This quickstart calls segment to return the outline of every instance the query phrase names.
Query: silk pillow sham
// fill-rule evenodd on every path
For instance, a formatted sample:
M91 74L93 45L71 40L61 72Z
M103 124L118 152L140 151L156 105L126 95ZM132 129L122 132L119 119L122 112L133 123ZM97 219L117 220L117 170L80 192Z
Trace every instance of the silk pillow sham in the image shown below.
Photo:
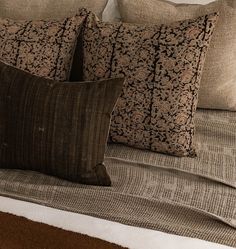
M36 75L59 81L64 81L69 79L72 62L77 42L77 38L82 27L84 21L88 13L85 9L81 9L78 15L58 21L17 21L9 19L4 19L0 18L0 60L1 60L11 65Z
M167 1L151 0L144 1L140 0L119 0L119 7L123 22L150 24L150 23L161 24L168 24L172 22L191 18L195 18L202 15L214 12L219 12L220 14L219 18L206 59L200 87L198 107L202 108L217 109L236 111L236 0L221 0L215 1L206 5L194 4L178 4Z
M111 183L110 178L103 163L105 150L110 122L111 113L122 88L123 79L110 79L102 81L92 82L68 82L62 83L38 77L25 72L0 62L0 168L30 170L37 171L62 178L68 180L86 184L109 186Z
M89 15L85 25L83 43L84 65L83 71L85 80L92 80L105 79L111 77L122 77L126 78L121 96L113 113L110 131L110 140L139 148L180 156L195 156L196 154L193 142L194 134L194 116L196 109L198 97L198 91L205 57L218 16L218 14L211 14L196 19L179 22L169 25L136 25L121 23L114 24L101 22L93 15Z

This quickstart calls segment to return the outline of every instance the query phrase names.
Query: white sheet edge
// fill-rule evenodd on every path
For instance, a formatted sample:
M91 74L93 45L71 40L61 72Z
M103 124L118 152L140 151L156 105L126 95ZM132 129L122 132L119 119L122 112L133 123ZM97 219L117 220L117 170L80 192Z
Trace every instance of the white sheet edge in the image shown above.
M24 217L36 222L40 222L66 230L76 232L98 238L132 249L210 249L228 249L233 248L197 239L189 238L180 236L172 235L157 231L135 227L125 225L118 223L92 217L75 213L60 210L43 206L36 204L0 196L0 211Z

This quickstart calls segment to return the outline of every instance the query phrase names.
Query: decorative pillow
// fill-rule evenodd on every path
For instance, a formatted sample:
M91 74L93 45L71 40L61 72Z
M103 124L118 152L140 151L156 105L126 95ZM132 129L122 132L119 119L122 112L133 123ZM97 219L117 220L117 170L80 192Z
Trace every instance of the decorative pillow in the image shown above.
M198 107L203 108L218 109L231 110L236 111L236 0L223 0L215 1L207 5L176 4L168 1L149 0L145 1L139 0L119 0L119 6L122 18L123 21L133 23L144 23L167 24L174 21L178 21L186 19L193 18L206 14L214 12L220 12L220 17L216 27L205 63L200 89Z
M35 20L44 19L42 20L48 19L52 20L53 19L61 19L72 16L76 15L79 11L80 8L86 8L92 11L97 14L100 19L102 17L102 13L107 3L107 0L0 0L0 17L15 19L20 20Z
M25 72L2 63L0 65L0 168L32 170L37 171L80 183L109 186L111 184L110 179L103 164L105 150L109 128L111 113L122 88L123 79L110 79L102 81L94 82L61 83L31 75Z
M197 104L199 86L203 64L217 18L217 14L212 14L192 20L188 20L170 25L132 25L120 23L116 24L103 23L97 20L93 15L89 15L84 32L84 76L85 80L105 79L111 77L126 77L123 91L113 114L110 132L110 137L113 142L117 142L140 148L181 156L195 156L195 150L193 145L194 127L194 116Z
M0 19L0 59L9 64L36 75L60 81L68 80L70 75L71 63L76 45L77 41L77 38L83 23L88 13L85 9L81 9L79 14L73 17L64 19L60 21L16 21L8 19Z

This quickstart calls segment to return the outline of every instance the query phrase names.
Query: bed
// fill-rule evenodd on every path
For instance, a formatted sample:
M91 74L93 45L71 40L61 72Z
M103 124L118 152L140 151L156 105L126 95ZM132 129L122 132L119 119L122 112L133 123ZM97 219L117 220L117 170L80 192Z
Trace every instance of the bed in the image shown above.
M1 197L0 210L29 218L33 220L43 222L51 225L101 238L131 248L160 248L179 248L191 247L202 248L224 248L236 246L235 236L236 216L235 166L236 160L236 117L234 112L198 110L196 119L197 127L197 139L198 155L197 159L189 158L178 158L142 150L135 149L121 145L113 144L108 146L105 162L113 183L112 187L105 188L75 184L37 173L14 170L0 170L0 193Z
M196 116L196 144L198 157L194 158L185 157L181 158L133 148L119 144L108 144L105 159L105 164L112 181L112 187L101 187L78 184L31 171L12 170L0 169L0 212L26 218L31 221L45 224L79 234L84 234L94 238L98 238L129 249L190 249L217 249L236 248L236 112L198 109ZM109 0L102 19L116 21L120 19L116 0ZM190 2L204 4L212 1L195 0ZM0 249L10 249L1 244L0 238ZM176 2L189 2L184 1L176 0ZM100 5L98 14L101 14Z
M129 226L114 222L66 211L51 208L31 203L4 197L0 197L0 211L5 212L24 217L31 220L44 223L53 226L62 228L66 230L84 234L117 244L128 248L143 249L147 248L151 249L162 248L169 249L176 248L187 249L190 247L194 249L226 249L231 247L221 245L197 239L174 235L169 234L153 230Z

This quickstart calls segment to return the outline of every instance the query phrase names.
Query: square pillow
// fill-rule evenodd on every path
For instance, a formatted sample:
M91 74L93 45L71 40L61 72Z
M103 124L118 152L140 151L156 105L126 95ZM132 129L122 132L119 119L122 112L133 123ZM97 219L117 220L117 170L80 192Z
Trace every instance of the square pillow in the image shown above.
M197 107L198 93L202 70L206 54L218 16L216 13L190 20L174 23L170 25L136 25L121 23L111 24L98 21L94 15L90 14L85 25L83 46L84 60L84 80L91 80L105 79L111 77L122 77L126 78L121 96L114 111L110 131L110 137L111 141L125 144L139 148L180 156L196 156L195 149L193 144L194 132L194 115Z
M145 1L141 0L119 0L119 7L123 22L149 24L154 23L159 25L162 24L168 24L172 22L198 17L209 13L216 12L220 12L219 20L216 26L206 59L200 87L198 108L220 109L236 111L236 0L221 0L215 1L206 5L196 4L177 4L169 1L153 0L149 0Z
M78 36L84 21L88 13L85 9L81 9L78 14L78 15L58 21L17 21L9 19L4 19L0 18L0 60L1 60L11 65L36 75L60 81L64 81L69 79L71 67L71 62L73 58Z
M35 76L0 62L0 168L11 169L20 169L37 171L72 181L87 184L109 186L111 182L103 162L110 122L111 113L122 88L123 79L110 79L102 81L92 82L67 82L63 83Z

